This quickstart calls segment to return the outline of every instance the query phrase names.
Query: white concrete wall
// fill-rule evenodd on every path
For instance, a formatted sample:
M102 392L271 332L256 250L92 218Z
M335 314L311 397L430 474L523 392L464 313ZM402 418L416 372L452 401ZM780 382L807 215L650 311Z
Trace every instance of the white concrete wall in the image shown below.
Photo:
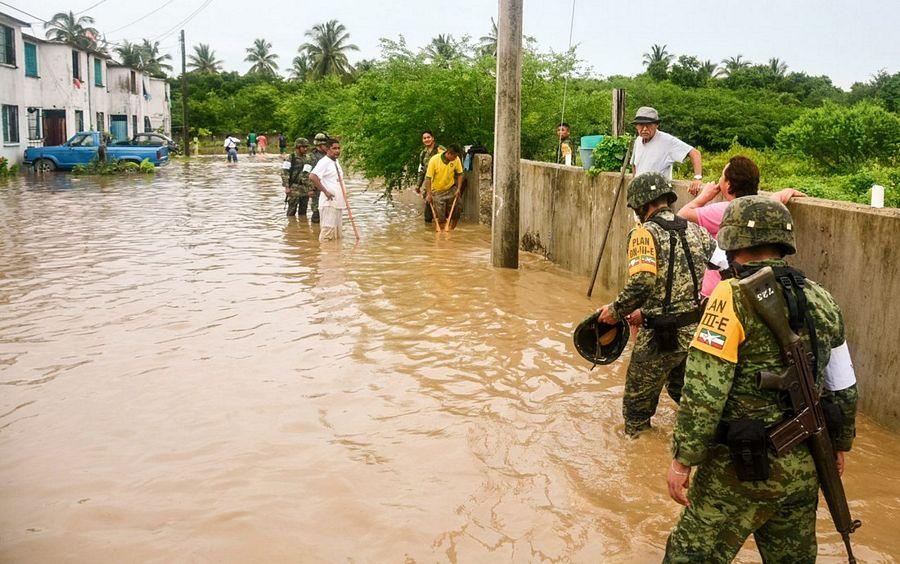
M19 137L19 143L6 143L0 133L0 155L6 158L11 165L22 163L24 150L27 146L27 124L25 110L24 87L24 48L21 30L19 22L0 13L0 24L13 28L15 37L15 65L0 64L0 105L12 105L17 106Z
M165 134L171 136L171 129L169 103L169 86L165 79L149 77L146 82L149 88L148 92L150 96L149 100L144 99L144 115L150 118L152 129L155 131L162 130Z
M109 124L109 116L116 115L127 115L128 136L132 137L135 133L143 131L144 104L142 78L142 73L135 71L136 89L138 93L131 93L130 84L132 69L118 66L109 66L108 71L108 84L109 98L107 124ZM137 116L137 132L133 130L132 116Z

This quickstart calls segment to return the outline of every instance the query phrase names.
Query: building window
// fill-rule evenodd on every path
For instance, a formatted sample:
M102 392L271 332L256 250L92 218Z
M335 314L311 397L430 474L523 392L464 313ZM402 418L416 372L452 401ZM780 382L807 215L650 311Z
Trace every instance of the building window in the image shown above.
M97 130L100 132L104 132L107 130L105 126L104 113L102 112L97 112L96 115Z
M132 94L136 94L137 92L136 78L136 74L134 70L130 71L130 91Z
M37 108L28 108L26 113L28 129L28 137L29 141L39 140L43 139L41 112L41 109Z
M152 128L150 119L147 115L144 118L144 132L148 132L146 133L152 132Z
M3 139L4 143L19 143L18 106L10 105L2 105L2 119Z
M84 112L81 110L75 110L76 133L84 131Z
M73 79L81 80L82 75L80 65L80 55L78 51L74 50L72 52L72 73Z
M95 86L102 87L104 84L102 71L103 67L101 59L94 57L94 82Z
M38 77L38 68L37 45L31 43L25 42L24 45L25 71L25 75L31 77Z
M13 28L4 25L0 25L0 63L16 66L15 47L15 33Z

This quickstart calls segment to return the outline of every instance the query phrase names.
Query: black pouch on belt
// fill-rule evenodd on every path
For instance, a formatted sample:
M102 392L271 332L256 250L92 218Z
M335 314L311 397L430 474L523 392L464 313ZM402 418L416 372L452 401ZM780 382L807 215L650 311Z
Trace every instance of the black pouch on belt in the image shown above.
M654 335L654 339L660 352L668 352L675 351L678 347L678 327L677 322L672 316L656 318L653 325Z
M726 440L738 479L742 481L755 481L768 480L770 473L767 445L767 433L765 424L760 420L746 419L729 422Z

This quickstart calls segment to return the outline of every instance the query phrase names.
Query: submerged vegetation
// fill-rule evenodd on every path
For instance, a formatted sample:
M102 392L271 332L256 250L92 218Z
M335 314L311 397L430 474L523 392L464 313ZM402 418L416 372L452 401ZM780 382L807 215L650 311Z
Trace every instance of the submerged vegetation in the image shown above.
M156 167L146 158L140 163L115 159L111 159L105 161L95 158L87 164L78 164L73 167L73 173L83 175L100 175L104 176L108 175L127 174L156 174Z

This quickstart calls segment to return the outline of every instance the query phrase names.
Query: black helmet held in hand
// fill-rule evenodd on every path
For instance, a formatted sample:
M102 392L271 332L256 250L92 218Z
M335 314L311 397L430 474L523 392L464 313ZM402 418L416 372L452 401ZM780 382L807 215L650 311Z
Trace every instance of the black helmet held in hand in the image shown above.
M612 325L599 321L599 312L595 312L583 320L576 328L573 335L574 346L579 354L594 365L604 365L609 364L616 360L624 350L630 336L629 327L622 321Z

